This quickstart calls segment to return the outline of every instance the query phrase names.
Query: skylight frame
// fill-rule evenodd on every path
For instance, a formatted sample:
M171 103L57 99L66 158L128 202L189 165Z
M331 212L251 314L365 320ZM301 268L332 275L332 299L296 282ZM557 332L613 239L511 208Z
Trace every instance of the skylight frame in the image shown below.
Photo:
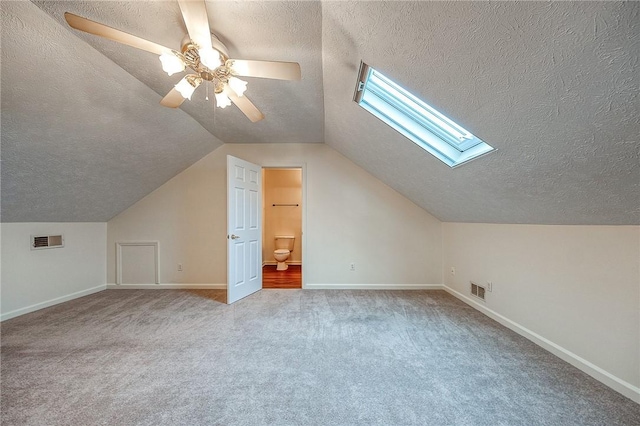
M398 132L452 168L457 167L496 150L479 138L437 110L403 88L388 77L361 61L358 79L354 95L355 102Z

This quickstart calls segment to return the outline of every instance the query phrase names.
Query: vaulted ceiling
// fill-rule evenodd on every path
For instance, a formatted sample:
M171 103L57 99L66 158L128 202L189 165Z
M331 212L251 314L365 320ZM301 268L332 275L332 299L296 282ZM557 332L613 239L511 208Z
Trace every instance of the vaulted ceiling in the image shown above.
M639 3L419 2L207 1L210 27L236 58L300 62L303 78L298 82L250 79L247 95L266 114L266 119L253 125L234 107L217 109L198 92L177 111L159 106L159 101L181 77L167 77L155 55L70 29L62 16L68 11L176 49L186 32L177 2L38 1L1 3L2 23L2 221L106 221L223 143L326 143L443 221L501 223L588 224L640 224L640 116L639 105L640 7ZM497 148L496 152L455 169L450 169L359 107L352 99L358 66L361 59L386 74Z

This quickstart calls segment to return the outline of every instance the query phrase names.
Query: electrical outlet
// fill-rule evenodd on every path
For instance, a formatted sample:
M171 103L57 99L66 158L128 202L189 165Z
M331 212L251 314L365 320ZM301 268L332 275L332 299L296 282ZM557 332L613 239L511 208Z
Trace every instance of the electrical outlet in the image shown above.
M453 274L455 277L456 272L455 267L452 266L450 270L452 276Z
M486 286L487 291L492 292L492 283L491 281L487 281Z
M350 263L350 271L355 271L355 263Z
M183 270L183 266L180 262L178 265L178 271L182 272Z

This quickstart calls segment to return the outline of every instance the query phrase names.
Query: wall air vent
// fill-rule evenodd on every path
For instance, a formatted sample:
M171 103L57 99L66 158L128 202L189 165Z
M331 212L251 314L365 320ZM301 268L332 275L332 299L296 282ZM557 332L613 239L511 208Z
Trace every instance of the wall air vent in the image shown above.
M54 248L59 248L64 247L64 240L63 235L49 235L47 236L31 236L31 250Z
M485 287L484 287L473 282L470 282L471 290L471 294L476 297L482 300L485 300L485 291L486 291Z

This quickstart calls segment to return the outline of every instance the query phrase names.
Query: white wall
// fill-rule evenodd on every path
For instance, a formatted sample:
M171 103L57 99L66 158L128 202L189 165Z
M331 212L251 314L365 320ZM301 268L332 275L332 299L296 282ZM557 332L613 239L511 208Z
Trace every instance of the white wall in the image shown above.
M1 297L0 308L2 321L7 319L91 293L106 289L106 223L1 223L2 240ZM30 235L56 235L64 234L64 248L30 250Z
M483 284L489 281L493 281L493 291L486 294L486 307L571 352L637 389L640 384L640 226L564 226L443 223L445 285L468 297L470 280ZM608 384L630 396L630 392L609 381ZM456 267L455 277L450 272L450 266ZM607 382L608 378L597 377Z
M144 240L158 240L160 249L160 283L213 284L226 283L226 155L230 154L248 161L270 167L304 166L306 217L302 218L306 227L303 244L303 273L307 286L333 284L442 284L441 225L439 221L329 147L323 144L227 144L211 153L118 216L108 222L108 283L115 283L115 243L119 241ZM356 272L349 271L350 262L356 263ZM183 272L177 272L177 263L183 263Z

